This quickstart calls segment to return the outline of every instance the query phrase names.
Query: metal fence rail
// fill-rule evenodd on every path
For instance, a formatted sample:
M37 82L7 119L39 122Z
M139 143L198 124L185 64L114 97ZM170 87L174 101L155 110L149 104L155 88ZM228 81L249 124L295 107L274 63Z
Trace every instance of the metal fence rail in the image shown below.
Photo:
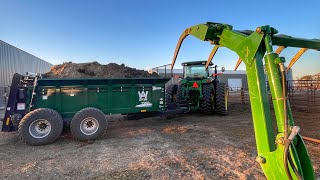
M240 102L244 104L247 103L251 102L250 101L249 97L249 93L248 88L232 88L232 89L228 87L227 86L228 92L228 97L229 95L228 101L231 102L239 103Z
M149 70L149 73L156 73L160 76L162 77L171 78L171 79L166 85L166 87L171 84L177 84L179 80L179 79L182 75L182 69L171 69L171 64L166 64L168 65L164 65L153 68Z
M171 64L166 64L168 65L164 65L153 68L149 71L154 72L158 74L163 77L173 77L173 70L171 68Z
M298 109L301 111L313 112L317 112L320 111L320 80L293 80L287 82L288 90L288 97L292 105L291 105L294 109Z
M314 142L318 142L320 138L319 129L320 125L319 121L320 113L320 81L312 80L307 80L299 81L296 80L292 81L287 82L288 97L294 117L298 125L303 129L305 129L303 133L304 139L312 140ZM246 104L250 102L248 89L242 88L236 91L229 90L229 104ZM270 108L273 109L272 100L269 92L269 98ZM309 136L313 138L304 137L305 136Z
M292 81L287 81L287 85L288 97L291 104L291 106L293 110L297 109L300 111L315 112L319 112L320 110L320 80L290 80ZM235 91L229 90L229 102L244 103L249 103L250 99L249 98L249 92L247 88L239 88L239 89ZM270 93L269 94L270 103L272 103L272 101Z

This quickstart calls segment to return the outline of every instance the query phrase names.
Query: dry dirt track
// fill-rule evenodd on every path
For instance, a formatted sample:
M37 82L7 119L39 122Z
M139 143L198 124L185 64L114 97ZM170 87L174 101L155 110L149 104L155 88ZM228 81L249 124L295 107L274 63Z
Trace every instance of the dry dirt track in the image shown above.
M229 116L224 117L196 114L177 117L170 120L163 120L159 118L149 118L135 121L119 120L111 122L107 133L99 140L87 143L73 141L70 133L66 133L56 142L50 145L35 147L22 144L18 139L16 133L0 133L0 179L99 179L266 179L255 161L256 153L250 110L248 105L233 105ZM320 157L319 153L320 148L318 144L307 143L316 173L316 177L320 177L319 169Z

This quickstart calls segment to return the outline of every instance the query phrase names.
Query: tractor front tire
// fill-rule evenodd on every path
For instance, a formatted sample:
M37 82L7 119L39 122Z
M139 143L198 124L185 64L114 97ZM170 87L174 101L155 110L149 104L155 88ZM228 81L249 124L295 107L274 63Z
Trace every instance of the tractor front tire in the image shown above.
M108 122L106 117L104 113L100 110L96 108L90 107L81 110L75 114L71 121L70 128L72 134L75 139L82 141L95 140L99 138L103 135L107 128Z
M202 91L203 97L201 105L204 110L205 113L208 114L212 114L214 111L214 90L212 86L210 85L212 84L203 84L203 89Z
M32 111L23 117L19 124L18 131L19 136L22 141L27 144L36 146L41 145L49 144L53 142L58 139L62 132L63 128L63 122L62 118L59 113L54 110L46 108L40 108Z
M216 86L216 91L215 98L216 96L215 103L215 110L217 115L221 115L222 116L227 115L228 111L227 106L228 93L227 95L226 87L225 83L217 83Z

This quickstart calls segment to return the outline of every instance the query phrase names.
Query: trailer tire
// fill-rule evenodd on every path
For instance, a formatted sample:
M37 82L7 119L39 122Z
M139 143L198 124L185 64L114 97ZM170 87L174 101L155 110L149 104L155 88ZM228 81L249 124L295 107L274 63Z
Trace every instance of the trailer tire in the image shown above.
M203 84L203 88L202 93L203 93L203 97L201 105L205 113L210 114L212 114L214 111L214 90L212 86L210 85L212 84Z
M96 108L90 107L81 110L75 114L71 121L70 128L72 134L75 139L82 141L95 140L99 138L103 135L107 128L108 123L105 114L100 110Z
M228 94L226 90L226 87L225 83L217 83L216 86L216 93L215 98L216 96L215 103L216 114L219 115L223 116L228 114L227 102L228 100Z
M62 132L63 128L63 122L62 118L59 113L54 110L46 108L40 108L32 111L23 117L19 124L18 129L18 133L20 138L24 143L35 146L49 144L53 142L58 139Z

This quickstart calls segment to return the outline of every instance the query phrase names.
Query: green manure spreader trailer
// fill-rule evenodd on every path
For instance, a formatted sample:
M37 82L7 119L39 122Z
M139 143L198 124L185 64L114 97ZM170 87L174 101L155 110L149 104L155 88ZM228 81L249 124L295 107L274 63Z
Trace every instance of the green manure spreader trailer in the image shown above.
M165 102L165 84L171 79L167 78L121 78L115 79L96 78L78 79L72 78L68 79L46 78L41 78L41 76L24 76L16 73L13 78L5 116L2 123L2 131L10 132L18 130L21 140L30 145L41 145L51 143L57 139L62 132L64 126L69 125L72 134L75 139L84 141L97 139L107 130L108 121L105 115L118 114L128 114L145 113L152 112L149 114L164 116L176 113L184 113L188 108L178 108L174 107L169 109Z

